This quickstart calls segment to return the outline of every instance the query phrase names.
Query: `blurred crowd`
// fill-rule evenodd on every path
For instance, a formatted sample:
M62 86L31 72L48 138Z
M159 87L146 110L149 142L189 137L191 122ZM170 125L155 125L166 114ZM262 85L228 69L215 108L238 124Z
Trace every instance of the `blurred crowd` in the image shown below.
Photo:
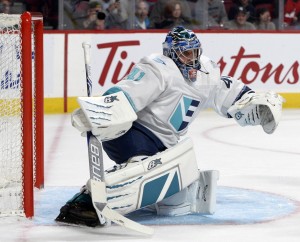
M58 29L58 15L59 7L58 9L59 1L60 0L0 0L0 13L13 14L19 14L24 12L25 11L35 12L39 12L43 14L45 28L54 29Z
M25 11L40 12L44 15L44 24L46 29L84 29L93 30L116 29L169 29L175 26L180 25L193 29L217 29L240 30L277 30L279 25L282 29L300 29L300 0L4 0L0 0L0 13L21 13ZM280 11L284 11L280 16ZM282 5L280 9L280 1Z

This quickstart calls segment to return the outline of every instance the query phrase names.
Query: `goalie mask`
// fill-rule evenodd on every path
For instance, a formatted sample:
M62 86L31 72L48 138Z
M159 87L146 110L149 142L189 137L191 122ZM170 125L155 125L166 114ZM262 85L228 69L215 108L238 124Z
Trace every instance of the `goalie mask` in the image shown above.
M173 60L180 70L182 74L185 79L192 82L196 81L197 71L201 69L200 61L200 57L202 53L201 43L196 36L194 32L181 26L179 26L172 29L167 35L164 43L163 44L163 54Z

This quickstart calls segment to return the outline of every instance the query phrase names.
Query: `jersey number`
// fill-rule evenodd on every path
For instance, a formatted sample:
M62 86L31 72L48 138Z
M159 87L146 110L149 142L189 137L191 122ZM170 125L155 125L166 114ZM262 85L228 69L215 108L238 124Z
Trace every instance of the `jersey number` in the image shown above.
M145 74L145 72L144 72L140 69L136 67L134 67L130 72L127 77L128 80L137 81L141 80L142 78Z
M221 78L222 82L223 80L225 84L228 89L230 88L232 81L230 78L231 77L223 76Z

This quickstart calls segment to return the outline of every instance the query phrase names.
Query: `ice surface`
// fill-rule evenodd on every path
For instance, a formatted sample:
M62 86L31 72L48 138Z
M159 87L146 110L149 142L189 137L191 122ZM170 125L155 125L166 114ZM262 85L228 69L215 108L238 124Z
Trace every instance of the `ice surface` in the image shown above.
M35 216L32 220L21 218L0 218L0 241L164 241L257 242L300 242L300 110L284 110L283 118L274 134L268 135L263 132L261 127L240 127L232 120L228 120L218 116L211 111L204 111L191 126L188 135L193 139L199 166L203 171L212 169L220 171L217 194L217 209L215 215L190 215L179 217L158 217L144 211L134 213L129 216L135 220L151 226L155 229L155 234L151 237L136 233L116 225L97 229L66 226L60 226L54 223L53 219L57 216L60 207L84 184L89 176L86 143L86 139L81 137L75 129L71 127L69 114L61 115L45 115L45 188L40 191L36 191ZM105 156L105 168L111 167L113 163Z

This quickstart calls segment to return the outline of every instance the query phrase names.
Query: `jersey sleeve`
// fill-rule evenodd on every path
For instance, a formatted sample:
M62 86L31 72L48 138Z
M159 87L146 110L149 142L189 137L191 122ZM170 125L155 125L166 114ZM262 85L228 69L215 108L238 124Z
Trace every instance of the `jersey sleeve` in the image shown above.
M111 88L107 90L104 94L105 95L111 94L120 91L124 93L135 111L136 112L140 111L151 103L165 90L166 86L165 81L158 68L155 67L155 65L151 65L151 63L146 63L145 62L136 64L131 70L130 73L119 82Z
M230 107L246 93L253 92L249 87L245 85L240 81L228 76L221 76L219 83L215 87L215 89L210 100L210 107L214 109L219 115L226 117L231 118L231 117L227 112Z

